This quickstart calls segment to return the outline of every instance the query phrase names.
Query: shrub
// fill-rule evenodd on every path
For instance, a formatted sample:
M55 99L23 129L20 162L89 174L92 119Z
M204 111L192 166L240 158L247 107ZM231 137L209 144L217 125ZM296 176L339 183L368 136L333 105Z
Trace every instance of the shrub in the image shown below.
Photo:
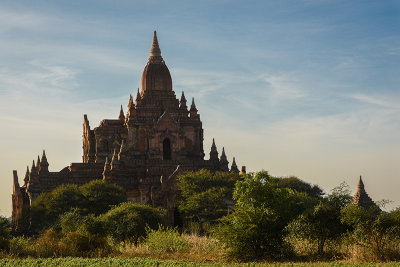
M114 208L105 214L101 216L108 234L116 243L125 242L137 244L139 237L146 237L146 226L152 229L156 229L163 221L164 212L162 210L143 205L127 202L125 202Z
M8 251L10 246L10 241L7 239L3 237L0 237L0 251Z
M50 228L37 238L32 247L33 250L36 257L41 257L39 258L45 257L60 256L60 249L59 242L61 238L61 236L58 232L51 228Z
M91 247L90 245L90 241L88 237L79 231L74 231L76 232L69 232L61 241L62 253L65 255L70 255L77 256L82 252L86 252L90 251Z
M158 253L169 253L179 251L186 251L190 249L191 245L185 239L177 230L176 228L166 227L166 228L160 225L157 230L147 228L147 237L144 243L149 247L150 251Z
M5 239L9 238L11 229L10 227L10 223L8 219L2 216L0 216L0 237L7 238Z
M9 248L10 254L18 256L27 256L29 253L29 243L28 239L23 236L17 236L19 237L14 237L10 240L9 244L10 246Z

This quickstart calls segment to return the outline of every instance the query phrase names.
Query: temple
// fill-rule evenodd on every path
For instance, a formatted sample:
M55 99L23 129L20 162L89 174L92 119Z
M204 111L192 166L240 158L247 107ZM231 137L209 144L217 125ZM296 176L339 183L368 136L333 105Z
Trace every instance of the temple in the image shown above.
M178 173L185 171L195 171L201 169L207 169L213 171L226 171L239 172L237 165L234 157L230 169L224 147L220 157L213 139L209 160L204 159L203 138L204 133L201 120L193 97L189 108L184 92L177 98L173 90L170 72L163 59L155 30L149 58L142 75L141 82L141 90L137 91L135 99L130 96L126 114L121 105L118 118L102 120L99 126L92 129L87 114L84 115L83 130L83 154L81 163L73 163L57 172L49 172L49 165L45 152L32 163L32 167L27 169L22 187L19 183L17 172L14 170L12 202L12 226L14 231L23 230L26 226L27 208L42 192L49 192L63 184L70 184L81 185L96 179L102 179L108 183L114 183L124 188L126 192L128 201L162 207L167 210L168 218L173 224L177 201L177 190L175 180ZM241 167L244 172L246 167Z
M378 207L377 206L374 202L369 196L366 192L365 189L364 184L362 180L362 178L360 175L359 181L357 186L357 190L353 198L352 203L353 204L360 206L367 210L374 206Z

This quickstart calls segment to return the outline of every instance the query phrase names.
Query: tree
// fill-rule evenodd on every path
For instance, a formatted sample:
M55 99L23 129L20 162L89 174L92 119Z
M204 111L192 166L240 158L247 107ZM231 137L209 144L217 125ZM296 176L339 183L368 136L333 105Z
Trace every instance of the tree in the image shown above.
M107 212L110 208L123 202L127 202L125 191L120 187L116 185L112 184L107 184L101 180L95 180L79 187L79 190L82 194L85 200L83 209L89 214L92 213L98 215Z
M379 260L398 260L399 258L398 252L396 253L392 253L400 240L400 208L394 210L390 212L384 212L375 206L367 210L357 205L350 205L342 209L341 216L342 221L352 227L351 236L351 241L356 245L367 248Z
M104 221L108 234L114 241L119 242L137 243L139 238L146 236L146 227L153 229L157 229L159 225L164 222L164 211L159 209L153 208L149 206L126 202L117 206L110 210L105 214L101 215L101 219Z
M237 182L235 188L233 196L236 201L236 205L233 212L221 219L221 224L215 232L217 238L226 244L229 249L230 255L236 258L247 260L266 258L281 258L285 252L285 246L283 240L283 229L291 219L291 206L294 200L294 192L286 188L280 188L276 186L276 179L271 178L266 171L261 171L255 175L251 174L247 174L244 180Z
M181 199L178 208L186 221L191 221L198 222L201 224L208 223L212 224L216 222L216 220L227 214L229 206L233 206L232 194L235 183L239 180L239 175L232 172L219 172L213 173L207 170L201 170L197 172L187 172L178 176L178 182L177 184L181 194Z
M295 176L290 176L292 177L282 178L277 178L277 187L282 188L289 188L298 192L302 192L307 194L309 196L315 198L321 198L324 194L323 190L317 185L312 185L308 183L303 181Z
M32 204L30 211L31 221L31 225L30 229L32 233L36 233L55 224L61 215L72 210L77 209L82 215L93 214L97 215L108 211L113 206L126 201L126 196L124 191L122 188L112 184L107 184L102 181L96 180L79 187L75 185L63 185L48 193L41 194Z
M74 208L80 208L84 200L84 198L77 186L73 185L62 185L51 192L42 194L32 204L30 212L31 216L31 231L35 233L41 230L51 226L58 221L59 216L68 211Z
M347 184L342 183L341 185L333 189L332 193L327 196L326 198L319 200L318 204L307 210L296 219L291 222L286 228L289 238L300 239L305 239L311 242L315 242L317 245L317 252L319 255L323 255L326 241L332 241L337 240L340 236L346 232L347 228L340 220L340 215L341 209L347 205L351 198Z

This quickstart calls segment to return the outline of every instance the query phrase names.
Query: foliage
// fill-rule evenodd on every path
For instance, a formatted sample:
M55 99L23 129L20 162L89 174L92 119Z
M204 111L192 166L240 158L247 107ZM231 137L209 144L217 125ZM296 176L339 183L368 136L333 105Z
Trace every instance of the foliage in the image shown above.
M114 241L119 242L137 243L139 238L146 236L146 227L153 229L157 229L159 224L163 223L164 212L159 209L153 208L149 206L125 202L114 208L109 211L101 217L105 224L105 229L107 229L108 234Z
M158 229L153 229L147 228L147 236L144 242L148 247L152 251L158 253L169 253L177 251L185 251L190 250L191 246L177 230L177 228L165 227L160 225Z
M32 204L30 212L31 216L31 232L35 233L52 226L56 223L61 215L74 209L79 210L82 215L85 215L91 213L98 214L103 213L110 209L114 205L118 204L126 200L126 195L122 188L115 185L106 184L105 182L96 180L79 187L72 185L63 185L48 193L41 194Z
M285 228L288 233L288 238L296 240L306 239L309 242L317 244L317 253L321 256L324 252L324 247L327 241L334 241L339 239L344 234L347 229L345 225L340 220L340 213L341 209L348 204L351 198L346 184L341 184L341 185L333 189L332 193L325 198L320 200L318 204L306 211L293 221Z
M276 185L276 179L272 179L265 170L254 175L249 173L243 181L237 182L234 192L234 198L237 204L233 212L221 219L221 224L215 233L218 238L227 245L230 250L230 255L236 258L246 260L268 258L281 258L286 251L283 240L283 230L291 218L291 206L294 200L294 194L292 190L285 188L278 188Z
M209 223L215 223L217 219L227 214L228 210L228 207L233 205L232 198L232 194L235 183L239 180L239 175L232 172L219 172L213 173L207 170L201 170L197 172L187 172L178 176L178 187L179 187L182 199L179 203L179 210L183 215L187 223L192 222L199 222L200 224Z
M368 248L377 260L389 260L400 259L400 251L393 251L400 242L400 209L397 209L390 212L382 212L376 207L372 207L368 210L356 205L350 205L342 209L342 221L352 227L353 231L350 233L351 241L356 245Z
M10 223L8 219L2 216L0 216L0 237L5 238L9 238L11 230L10 225Z
M75 185L62 185L53 191L49 193L45 193L40 195L37 200L32 203L31 210L31 231L36 232L51 226L57 221L59 216L64 213L74 208L79 208L81 205L83 200L83 196Z
M29 250L28 252L29 247L29 243L28 239L23 236L17 236L19 237L14 237L11 239L10 240L9 247L9 251L11 255L21 256L25 256L29 254Z
M317 185L312 185L308 183L303 181L295 176L290 176L292 177L282 178L277 178L277 184L276 186L280 188L289 188L298 192L306 193L309 196L313 198L321 198L324 194L323 190Z
M79 190L82 194L86 203L84 208L88 214L92 213L96 215L102 214L108 211L112 207L121 203L127 201L125 192L122 188L116 185L112 184L107 184L101 180L95 180L91 182L80 187L79 186Z

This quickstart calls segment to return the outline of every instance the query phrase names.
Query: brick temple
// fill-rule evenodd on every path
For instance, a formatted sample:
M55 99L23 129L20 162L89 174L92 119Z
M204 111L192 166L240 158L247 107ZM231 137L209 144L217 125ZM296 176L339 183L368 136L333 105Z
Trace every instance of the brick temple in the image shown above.
M63 184L82 185L96 179L102 179L108 183L114 183L124 188L126 192L128 201L162 207L167 210L169 220L173 224L177 201L176 177L179 172L206 169L213 171L226 171L239 172L234 157L230 167L223 148L220 157L213 139L208 161L204 158L203 139L204 133L201 120L193 98L189 107L183 91L179 100L173 90L171 75L161 55L161 53L155 31L149 59L142 73L141 84L141 90L138 89L135 99L131 95L129 100L126 115L121 107L119 117L115 119L105 119L100 122L99 126L92 129L86 114L84 115L83 130L83 154L81 163L73 163L57 172L49 172L49 165L45 152L33 162L31 168L27 167L23 185L19 184L17 172L13 171L12 218L13 230L18 231L26 221L29 215L26 208L42 193L51 191ZM244 166L241 171L246 171Z

